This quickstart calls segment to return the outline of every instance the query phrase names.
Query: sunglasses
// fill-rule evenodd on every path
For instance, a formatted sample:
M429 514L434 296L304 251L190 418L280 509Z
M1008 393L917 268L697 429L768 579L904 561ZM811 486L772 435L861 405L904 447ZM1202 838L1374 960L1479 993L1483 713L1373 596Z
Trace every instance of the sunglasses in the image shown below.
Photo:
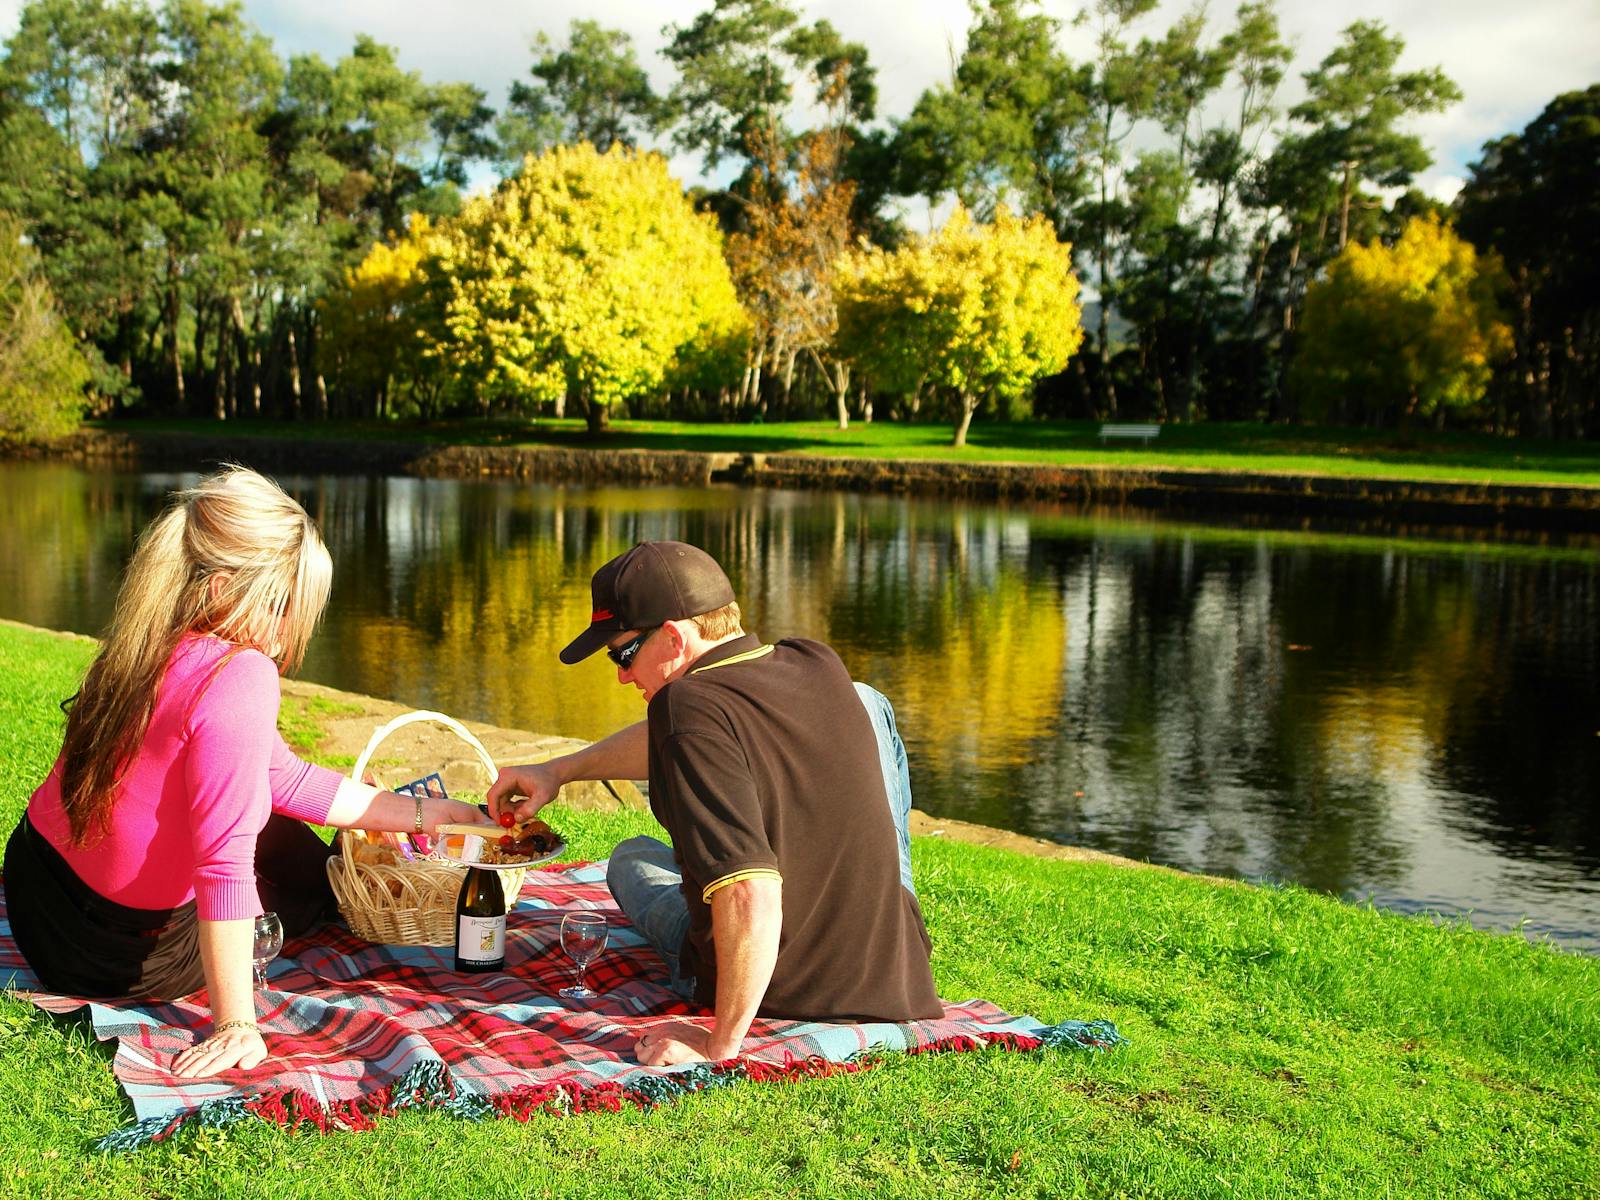
M622 669L628 669L644 643L650 636L661 627L657 626L641 632L628 642L619 647L606 647L606 653L610 660L618 667Z

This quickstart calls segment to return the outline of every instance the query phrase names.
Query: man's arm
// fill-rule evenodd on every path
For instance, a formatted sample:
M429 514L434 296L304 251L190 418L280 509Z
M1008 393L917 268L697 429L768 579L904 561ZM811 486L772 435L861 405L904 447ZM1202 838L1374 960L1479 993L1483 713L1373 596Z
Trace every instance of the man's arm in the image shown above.
M648 722L639 721L600 741L569 754L540 763L502 768L486 797L491 812L496 818L509 810L518 821L529 819L553 799L564 784L581 780L644 779L648 776Z
M723 886L711 896L713 935L717 964L717 988L714 1023L709 1031L688 1023L674 1022L655 1027L641 1038L635 1051L641 1064L659 1066L699 1060L720 1061L736 1056L770 982L777 957L782 923L782 881L775 876L758 876Z

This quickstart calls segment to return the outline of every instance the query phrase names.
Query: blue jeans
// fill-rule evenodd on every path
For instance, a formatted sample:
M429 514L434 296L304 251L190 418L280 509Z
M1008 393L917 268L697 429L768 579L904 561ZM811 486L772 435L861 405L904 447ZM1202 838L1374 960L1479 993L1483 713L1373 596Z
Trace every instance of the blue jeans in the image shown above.
M669 970L669 987L685 999L693 999L695 980L680 970L680 951L691 920L681 889L681 879L672 848L654 837L640 836L622 841L613 851L608 864L607 884L618 905L638 933L661 955Z
M915 896L910 855L909 814L912 807L912 796L905 748L897 730L892 703L881 693L864 683L856 682L854 686L868 713L878 745L880 764L891 813L897 834L900 878L904 887Z
M614 849L608 865L607 884L618 905L639 934L659 953L669 968L671 990L687 999L692 999L695 981L681 972L680 951L691 920L681 890L681 877L671 847L652 837L642 836L625 840ZM912 801L905 750L896 728L892 706L885 696L863 683L854 684L871 719L898 844L900 881L913 894L908 823Z

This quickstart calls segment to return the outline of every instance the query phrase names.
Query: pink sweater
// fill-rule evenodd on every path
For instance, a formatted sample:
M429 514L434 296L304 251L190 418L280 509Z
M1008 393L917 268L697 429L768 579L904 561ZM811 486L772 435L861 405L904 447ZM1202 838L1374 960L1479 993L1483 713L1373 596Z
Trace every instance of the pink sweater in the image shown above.
M316 824L327 820L341 777L337 772L306 763L294 755L275 729L280 695L277 666L259 651L242 650L217 669L233 646L209 636L190 636L181 641L168 664L142 746L122 778L108 834L81 850L70 847L68 822L61 802L61 759L29 801L28 814L35 828L61 853L81 880L106 899L134 908L164 910L194 899L201 920L249 918L262 912L253 876L256 839L272 810Z

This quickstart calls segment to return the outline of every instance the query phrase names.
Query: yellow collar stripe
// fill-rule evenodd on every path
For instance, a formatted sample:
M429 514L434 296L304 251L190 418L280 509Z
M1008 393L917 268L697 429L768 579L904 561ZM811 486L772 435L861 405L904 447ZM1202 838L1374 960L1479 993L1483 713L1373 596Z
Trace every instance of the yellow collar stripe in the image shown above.
M752 650L735 655L720 661L691 669L690 675L704 671L738 663L755 660L770 654L776 649L771 643Z

